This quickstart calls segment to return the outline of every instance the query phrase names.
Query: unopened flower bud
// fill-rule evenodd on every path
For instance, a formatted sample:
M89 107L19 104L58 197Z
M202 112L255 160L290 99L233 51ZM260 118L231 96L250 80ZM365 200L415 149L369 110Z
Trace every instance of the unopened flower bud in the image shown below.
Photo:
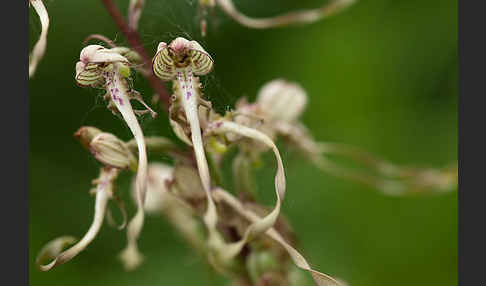
M224 154L228 149L228 148L224 141L220 138L218 138L213 136L209 138L207 148L209 148L209 149L217 154Z
M84 126L80 128L75 132L74 136L79 139L81 143L85 148L90 149L90 145L93 139L102 132L101 130L95 127L89 126Z
M257 283L264 274L270 271L278 270L279 266L278 260L274 256L271 252L263 250L263 251L256 250L251 252L247 258L246 263L247 269L253 282Z
M216 5L215 0L199 0L199 3L201 7L214 7Z
M300 85L281 79L276 79L265 84L258 93L256 102L263 111L269 118L271 120L279 120L287 122L291 122L297 119L303 112L307 104L307 95Z
M119 139L115 136L109 133L100 133L91 141L90 145L90 149L96 159L105 165L116 168L123 169L129 169L136 170L137 162L134 156L130 150L123 141Z

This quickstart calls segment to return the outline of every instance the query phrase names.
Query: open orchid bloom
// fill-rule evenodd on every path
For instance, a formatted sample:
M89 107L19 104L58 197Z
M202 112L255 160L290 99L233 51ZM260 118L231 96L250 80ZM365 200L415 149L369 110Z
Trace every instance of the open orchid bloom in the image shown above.
M195 41L189 41L180 37L174 40L168 45L162 41L158 46L157 52L153 60L153 70L156 76L166 81L173 80L175 93L171 107L171 123L177 135L186 143L193 146L196 158L197 165L203 187L206 193L207 199L207 209L204 220L212 236L216 237L216 229L217 216L216 209L210 193L210 183L211 183L208 165L203 144L198 112L198 106L201 101L201 93L198 79L193 75L205 75L211 71L213 67L213 61L209 54ZM173 118L179 115L173 110L182 105L183 115L182 120L189 125L189 132L186 132L182 126Z
M113 196L113 181L117 178L119 170L112 168L108 168L106 167L101 169L99 178L92 182L97 186L92 192L96 193L95 212L93 221L88 231L80 241L68 249L63 251L66 246L75 243L76 239L70 236L62 236L46 244L39 254L35 262L42 271L47 271L59 265L66 263L82 251L91 243L98 233L102 225L107 207L108 202ZM47 261L51 261L46 264L44 263Z
M126 253L138 253L136 242L143 226L144 216L143 206L145 197L147 170L147 160L146 149L143 132L138 122L134 111L129 100L134 99L143 103L140 94L132 90L129 85L128 78L130 76L129 61L116 50L112 49L107 49L98 45L89 45L82 50L80 56L80 60L76 65L76 81L82 86L104 87L107 91L105 98L110 101L108 107L115 111L120 113L133 134L138 146L137 191L137 212L134 218L130 222L127 229L127 237L128 243L127 248L122 254L122 260ZM157 114L144 104L153 117ZM131 268L127 264L127 268Z
M317 286L344 286L333 278L316 270L312 269L304 257L294 248L288 243L284 239L274 228L270 226L263 232L267 235L280 244L287 252L293 261L298 267L311 273L312 276ZM228 192L222 189L216 188L213 195L216 201L224 202L242 216L244 217L254 225L259 223L264 219L259 216L250 210L244 207L242 203Z
M29 57L29 77L33 76L36 70L37 66L39 62L43 57L45 53L47 42L47 37L49 25L49 17L46 9L42 1L43 0L29 0L29 4L34 8L40 19L42 30L41 28L41 33L39 39L36 43Z
M286 26L294 24L306 24L315 22L338 13L353 4L356 0L333 0L329 3L324 4L320 7L316 9L292 12L273 17L256 19L247 16L240 12L234 5L232 0L215 0L216 4L230 17L242 25L250 28L261 29ZM202 2L207 2L204 0L199 0Z

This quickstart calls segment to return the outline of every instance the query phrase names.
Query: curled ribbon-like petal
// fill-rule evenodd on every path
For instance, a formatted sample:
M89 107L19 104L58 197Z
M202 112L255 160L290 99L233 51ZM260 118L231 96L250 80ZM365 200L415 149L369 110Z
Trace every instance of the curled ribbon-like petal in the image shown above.
M335 279L325 274L311 268L306 260L298 251L285 241L281 235L272 227L270 227L264 233L279 243L287 252L295 264L295 265L304 270L310 272L317 286L344 286ZM258 215L244 207L239 200L229 193L219 188L214 190L213 195L215 200L224 202L234 209L238 213L254 224L255 224L262 220Z
M221 134L233 133L259 141L263 143L272 149L275 155L277 162L277 172L275 176L275 189L277 200L275 207L268 215L253 222L247 229L242 239L225 247L221 254L224 260L230 259L236 256L242 249L245 244L257 236L265 232L275 224L280 212L281 202L285 195L286 186L284 169L282 160L278 149L272 140L266 135L258 130L254 129L228 121L220 120L212 123L206 132Z
M36 263L41 271L47 271L59 265L66 263L82 251L91 243L98 233L100 229L104 219L108 201L113 196L113 180L117 177L118 173L117 169L103 168L98 179L96 180L97 186L95 190L96 194L95 210L95 214L91 225L87 232L81 240L67 250L62 251L65 246L73 243L77 240L70 236L62 236L48 243L40 252L36 260ZM46 260L53 260L46 264L42 263Z
M33 7L40 19L42 29L41 34L33 49L29 58L29 77L33 76L39 62L43 57L45 53L47 42L47 37L49 25L49 17L46 9L42 1L43 0L29 0L29 2Z
M315 22L324 18L326 18L339 12L346 8L355 2L357 0L335 0L316 9L293 12L269 18L265 18L257 19L246 16L236 9L232 0L215 0L217 3L226 14L242 25L251 28L258 29L262 29L285 26L293 24L305 24Z

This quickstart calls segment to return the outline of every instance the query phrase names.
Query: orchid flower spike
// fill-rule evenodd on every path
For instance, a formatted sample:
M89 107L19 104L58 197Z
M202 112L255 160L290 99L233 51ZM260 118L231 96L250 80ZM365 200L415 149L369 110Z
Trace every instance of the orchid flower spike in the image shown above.
M47 271L59 265L66 263L82 251L91 243L98 233L102 225L105 215L105 213L109 199L113 198L113 183L117 177L119 172L117 169L105 167L101 169L99 178L92 182L98 186L93 191L96 195L95 212L93 221L88 231L80 241L68 249L64 251L65 246L70 245L76 242L76 239L70 236L63 236L55 239L44 246L37 257L36 262L40 270ZM44 264L47 261L51 262Z
M128 80L130 73L129 63L128 59L113 49L107 49L98 45L89 45L82 50L80 56L80 60L76 65L76 80L79 85L97 87L104 86L106 93L105 98L109 100L109 108L120 113L137 141L138 149L137 190L137 212L134 218L130 222L127 229L127 236L128 244L121 257L123 261L124 254L129 252L138 253L136 242L144 222L144 213L143 206L145 197L147 170L147 155L143 132L138 122L134 111L129 100L134 99L143 103L148 110L153 116L157 115L143 101L140 94L131 89Z
M327 4L327 2L320 7L315 9L292 12L273 17L257 19L249 17L241 13L234 5L232 0L215 0L218 6L230 17L242 25L249 28L260 29L288 26L294 24L307 24L315 22L338 13L357 1L358 0L333 0Z
M180 126L176 121L171 120L171 124L175 127L176 134L186 143L193 146L195 153L198 169L203 187L206 193L208 205L204 220L209 229L215 229L217 219L217 215L214 203L210 193L210 178L209 169L202 140L201 129L198 113L198 106L202 99L199 81L194 75L206 75L213 69L213 60L209 54L196 41L192 41L179 37L174 40L168 45L162 41L158 46L157 52L153 60L153 70L156 76L166 81L174 80L174 85L175 97L172 103L171 107L182 105L185 118L190 128L190 132L184 132ZM190 133L190 139L186 135Z
M38 15L40 19L42 30L39 39L36 43L29 57L29 77L33 76L36 70L37 66L39 62L43 57L45 53L47 42L47 37L49 25L49 17L46 9L42 1L43 0L29 0L29 4L33 6L34 9Z

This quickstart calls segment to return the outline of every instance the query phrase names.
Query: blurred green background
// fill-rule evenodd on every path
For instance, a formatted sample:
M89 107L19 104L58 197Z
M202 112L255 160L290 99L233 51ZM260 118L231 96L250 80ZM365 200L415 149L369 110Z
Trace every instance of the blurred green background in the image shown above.
M309 92L310 104L302 119L317 139L347 143L359 146L397 163L440 167L457 159L457 0L363 0L342 14L312 25L266 30L250 30L235 23L218 10L206 38L202 41L195 21L197 0L148 0L138 29L147 49L152 55L159 41L168 41L180 35L198 40L215 59L215 72L206 78L206 94L219 110L229 109L240 96L247 96L253 100L260 86L271 79L282 77L298 82ZM34 264L35 256L47 241L65 233L81 237L92 221L94 198L88 195L91 180L98 175L98 164L72 135L81 125L93 125L127 139L132 136L123 121L115 117L105 108L98 91L76 87L74 80L74 67L86 36L93 33L103 34L122 46L125 42L100 1L45 0L51 20L46 54L30 83L30 162L29 225L30 285L57 285L226 285L226 280L214 274L184 243L162 218L148 217L140 241L140 248L146 256L145 264L134 272L124 272L116 256L125 244L125 234L105 224L95 241L74 260L47 273L38 272ZM383 285L457 285L457 192L434 196L388 197L358 184L324 174L292 152L284 148L283 153L287 173L288 190L283 210L300 238L299 248L315 268L348 281L352 286ZM322 0L238 0L235 4L249 15L266 16L298 8L318 7ZM145 134L172 136L165 113L159 109L159 117L154 120L147 118L142 121ZM260 190L272 188L273 162L271 158L259 178ZM40 29L38 18L30 9L30 46L37 40ZM135 86L149 102L153 93L144 78L136 76ZM121 179L117 193L128 202L130 177L126 173ZM115 1L125 14L129 1Z

